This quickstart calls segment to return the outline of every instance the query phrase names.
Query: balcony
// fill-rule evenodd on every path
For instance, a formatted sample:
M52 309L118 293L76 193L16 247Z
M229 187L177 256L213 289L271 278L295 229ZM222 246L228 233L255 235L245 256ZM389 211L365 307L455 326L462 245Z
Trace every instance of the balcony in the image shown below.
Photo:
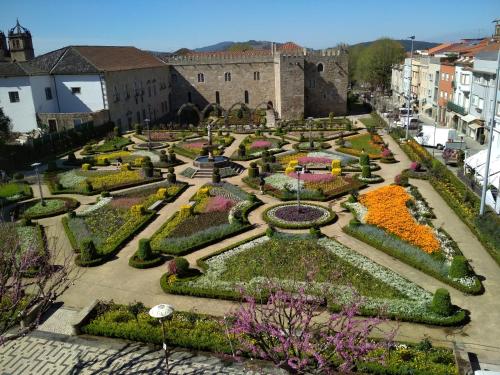
M448 101L447 104L447 109L461 115L466 115L466 113L465 108L458 105L450 101Z

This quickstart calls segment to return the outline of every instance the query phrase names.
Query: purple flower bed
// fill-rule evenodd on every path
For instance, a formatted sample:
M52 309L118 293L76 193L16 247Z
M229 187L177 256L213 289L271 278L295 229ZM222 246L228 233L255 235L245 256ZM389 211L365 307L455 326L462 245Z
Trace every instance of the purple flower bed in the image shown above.
M298 160L299 164L303 165L310 164L323 164L330 165L332 160L332 159L324 157L313 157L305 156L298 158Z
M324 215L324 211L318 208L313 207L309 206L300 206L300 211L296 205L290 205L278 208L274 213L275 216L280 219L285 221L296 222L312 221L316 220L320 218Z
M272 147L272 143L270 141L260 140L256 140L258 141L254 141L250 146L250 149L265 149L270 148Z
M216 197L211 197L209 198L205 208L205 212L209 213L210 212L226 212L230 210L234 205L236 203L232 200L221 196L214 196Z

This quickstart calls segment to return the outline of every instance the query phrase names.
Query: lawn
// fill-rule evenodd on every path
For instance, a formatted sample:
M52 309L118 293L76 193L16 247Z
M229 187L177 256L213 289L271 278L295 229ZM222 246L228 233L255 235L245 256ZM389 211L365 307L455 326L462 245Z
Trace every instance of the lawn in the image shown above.
M346 138L344 139L351 144L351 148L360 151L364 151L369 154L378 155L381 151L380 145L373 143L371 134L362 134L364 135L359 135Z
M114 136L110 137L107 137L102 144L88 145L85 146L82 152L82 155L88 155L92 154L110 152L120 150L124 147L128 145L133 143L130 138L119 136Z
M30 198L33 196L31 188L27 183L23 182L8 182L10 183L0 184L0 200L4 199L9 202L16 202L21 200Z
M71 211L79 206L79 202L72 198L62 197L60 198L45 198L43 206L40 200L34 200L20 203L15 207L16 217L20 217L32 219L39 219L47 217L59 215Z
M267 280L272 279L294 289L307 278L314 282L307 292L325 297L325 287L330 291L334 299L326 301L331 308L351 301L353 289L363 297L363 313L371 314L381 308L385 308L388 316L409 321L437 324L454 324L464 319L464 311L456 311L449 316L440 316L431 310L432 294L392 271L351 250L333 239L325 238L318 239L308 235L294 235L283 233L274 233L272 237L265 236L254 238L201 260L198 264L205 270L201 276L192 276L173 280L165 275L162 279L162 286L166 292L199 296L237 299L239 295L238 288L243 287L250 293L256 293Z
M356 221L343 228L346 232L380 249L458 289L468 293L477 294L482 292L482 285L472 269L468 264L454 240L442 229L434 227L431 220L432 212L423 198L415 187L405 188L395 185L381 187L359 196L358 202L344 203L355 215Z
M193 251L199 248L246 230L251 227L247 220L247 212L260 203L254 196L229 183L220 183L216 184L207 184L200 188L195 196L192 205L187 205L170 217L164 224L151 238L151 245L153 250L169 254L182 255Z

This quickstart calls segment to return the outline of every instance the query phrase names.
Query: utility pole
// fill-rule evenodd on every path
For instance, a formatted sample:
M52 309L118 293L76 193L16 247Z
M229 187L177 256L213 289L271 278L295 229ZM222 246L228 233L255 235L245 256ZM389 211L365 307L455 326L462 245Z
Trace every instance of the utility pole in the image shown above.
M500 78L499 80L500 70L500 50L497 50L497 63L495 87L493 104L491 109L491 115L489 131L488 148L486 162L485 167L485 171L483 179L483 184L481 197L480 212L480 216L484 215L485 209L485 205L486 195L488 187L488 183L490 163L492 147L493 140L493 136L495 124L495 118L497 102L499 86Z
M411 40L411 52L410 56L409 77L409 85L408 89L407 106L407 111L406 132L406 140L410 139L409 138L410 113L411 98L412 92L411 88L412 78L412 68L413 48L413 44L415 37L416 36L411 36L407 38Z

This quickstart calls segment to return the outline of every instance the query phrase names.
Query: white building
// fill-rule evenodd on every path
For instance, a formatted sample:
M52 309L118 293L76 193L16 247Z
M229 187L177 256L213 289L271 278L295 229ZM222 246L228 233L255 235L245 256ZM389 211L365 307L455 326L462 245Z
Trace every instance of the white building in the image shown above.
M37 57L29 61L0 63L0 106L12 122L14 131L28 132L42 126L48 126L51 132L91 122L97 125L110 121L124 129L131 128L134 123L141 123L147 118L154 122L167 114L169 110L169 66L151 54L132 47L82 46L69 46Z

